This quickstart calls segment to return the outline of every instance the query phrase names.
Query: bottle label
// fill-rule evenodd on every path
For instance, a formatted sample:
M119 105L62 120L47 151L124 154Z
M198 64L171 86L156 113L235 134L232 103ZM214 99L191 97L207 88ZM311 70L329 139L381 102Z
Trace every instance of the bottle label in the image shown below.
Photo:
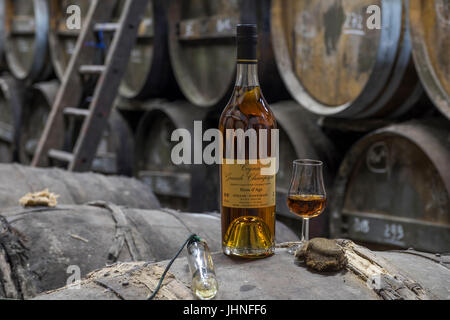
M247 160L245 164L239 164L234 160L223 159L221 179L222 179L222 205L226 207L237 208L262 208L275 206L276 194L275 174L266 175L262 173L262 169L270 167L270 163L275 163L276 157L263 160L262 163L259 159L254 165ZM228 164L234 162L233 164Z

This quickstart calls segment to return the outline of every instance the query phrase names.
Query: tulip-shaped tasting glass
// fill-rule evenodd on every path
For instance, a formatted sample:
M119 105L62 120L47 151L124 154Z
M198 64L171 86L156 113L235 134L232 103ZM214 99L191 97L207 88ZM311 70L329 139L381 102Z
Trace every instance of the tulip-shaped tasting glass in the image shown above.
M309 240L309 219L319 216L324 210L326 206L326 193L323 181L323 172L322 174L323 163L320 161L304 159L300 159L293 162L293 170L292 177L287 199L287 204L290 211L295 214L301 217L303 221L302 224L301 245L292 247L287 251L291 254L294 254L296 250L300 248L305 242Z

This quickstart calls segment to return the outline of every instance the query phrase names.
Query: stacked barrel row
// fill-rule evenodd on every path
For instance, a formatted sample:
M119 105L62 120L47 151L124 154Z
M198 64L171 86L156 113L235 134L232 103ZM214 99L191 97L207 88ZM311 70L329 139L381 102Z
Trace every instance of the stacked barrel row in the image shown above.
M436 106L448 117L448 93L450 84L448 78L448 2L441 0L425 2L419 0L407 1L317 1L313 2L280 0L268 1L243 0L185 1L164 1L152 0L149 4L141 22L136 45L132 52L128 71L120 90L121 96L126 98L173 97L176 90L170 67L172 63L176 81L187 100L200 107L212 107L225 102L234 83L235 65L235 24L240 23L258 23L260 36L259 51L261 83L270 101L286 98L286 88L300 106L316 114L344 118L383 118L400 116L415 106L422 92L417 70L428 94ZM16 78L29 84L43 80L48 80L52 71L61 79L73 52L80 29L70 29L70 7L78 6L82 23L91 3L87 0L62 1L54 0L1 0L0 7L2 21L0 30L1 48L6 60L6 69ZM99 56L103 55L111 36L99 31L99 43L83 45L99 47ZM380 16L371 17L370 7L380 8ZM118 0L116 9L118 18L124 0ZM380 25L370 25L369 18L376 22L378 17Z
M240 23L257 23L260 35L259 50L259 69L261 86L275 113L280 129L280 171L277 178L279 216L290 217L284 200L290 177L291 160L308 157L325 160L330 211L312 223L313 234L326 235L330 221L332 236L348 236L363 241L433 251L448 250L450 223L449 130L450 60L449 3L443 0L379 1L322 0L316 1L274 0L183 0L161 1L152 0L144 15L136 46L131 55L129 69L121 87L117 105L134 129L136 145L134 173L152 186L164 204L198 210L218 209L218 172L214 166L176 166L171 162L172 133L175 128L192 128L195 120L203 120L203 130L217 126L217 121L233 86L235 74L235 24ZM66 29L67 7L72 4L79 4L83 17L90 1L73 1L58 1L50 9L49 45L55 71L61 77L75 43L77 32ZM6 25L7 44L14 40Z
M332 236L347 236L361 241L381 244L385 246L413 247L431 251L448 250L450 212L449 197L449 133L446 107L449 91L433 92L433 87L442 88L439 78L425 78L422 70L433 73L433 69L445 70L449 64L441 51L433 60L418 55L419 45L433 51L434 45L421 42L420 38L429 37L417 31L419 23L409 25L416 15L428 15L426 9L448 17L448 8L437 2L430 10L426 3L397 1L388 2L358 1L272 1L269 12L269 2L235 1L173 1L168 8L169 24L169 48L174 73L181 90L189 102L144 102L140 106L149 111L141 122L137 133L140 153L136 168L142 178L153 186L156 192L173 201L173 196L189 200L189 205L196 210L218 209L218 172L215 166L176 166L170 163L171 150L177 142L168 142L175 128L188 128L193 132L193 120L203 120L203 130L217 127L218 118L233 85L235 72L234 24L242 22L258 22L261 41L259 51L261 85L275 113L280 129L280 169L277 179L277 210L281 216L290 217L285 201L291 173L292 160L306 157L325 160L326 177L330 198L330 209L327 214L312 222L314 235L326 234L330 223ZM369 28L366 23L368 7L374 4L382 9L381 28ZM431 18L442 48L448 48L447 25ZM285 96L286 88L295 101L280 102ZM395 124L416 118L422 121ZM131 107L127 101L123 106Z
M36 148L60 85L70 55L76 42L78 33L68 29L64 15L71 1L50 1L44 0L28 1L20 0L16 1L0 0L1 36L0 53L4 52L3 74L0 80L0 133L0 162L17 161L26 164L30 163ZM93 168L97 172L107 173L132 174L133 137L126 121L119 112L113 112L106 132L98 149ZM59 123L61 144L69 148L80 127L79 119L70 121L68 132L64 132L64 123ZM78 1L82 13L89 8L89 1ZM86 100L90 99L87 89L86 91ZM99 59L103 53L99 48Z

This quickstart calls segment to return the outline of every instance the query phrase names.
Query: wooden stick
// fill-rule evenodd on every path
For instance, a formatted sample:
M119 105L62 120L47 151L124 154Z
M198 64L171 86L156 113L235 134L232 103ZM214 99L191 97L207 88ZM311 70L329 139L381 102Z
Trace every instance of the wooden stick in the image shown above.
M357 245L349 240L343 240L341 239L336 241L343 249L348 261L346 268L350 271L359 276L362 280L367 282L370 287L385 300L401 300L405 299L412 300L426 300L435 298L417 282L407 277L381 257L370 250L364 247Z

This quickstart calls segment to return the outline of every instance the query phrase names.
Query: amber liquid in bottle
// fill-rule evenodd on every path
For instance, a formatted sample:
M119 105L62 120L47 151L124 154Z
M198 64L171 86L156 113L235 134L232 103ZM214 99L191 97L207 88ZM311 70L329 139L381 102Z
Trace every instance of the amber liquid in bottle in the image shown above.
M321 214L324 210L326 205L326 197L321 195L289 195L287 201L287 205L291 212L296 214L304 218L312 218L316 217Z
M258 175L259 170L254 170L255 176L253 180L243 180L240 187L233 187L232 183L251 168L259 168L237 164L227 165L223 159L224 163L220 166L222 237L223 250L226 255L250 258L262 258L274 254L275 234L275 174L263 177ZM259 129L266 129L267 135L266 144L267 156L273 159L276 155L271 152L271 130L276 128L276 120L261 92L258 80L256 57L256 29L255 38L250 39L250 43L245 43L245 36L240 38L238 25L238 59L236 84L230 100L220 117L219 128L223 137L223 158L226 158L226 129L241 129L245 132L249 129L253 129L257 132L258 146L258 160L260 156L259 147L260 138ZM245 159L252 159L250 151L250 140L245 139ZM237 153L237 142L234 146L235 156ZM264 185L258 185L262 181Z

